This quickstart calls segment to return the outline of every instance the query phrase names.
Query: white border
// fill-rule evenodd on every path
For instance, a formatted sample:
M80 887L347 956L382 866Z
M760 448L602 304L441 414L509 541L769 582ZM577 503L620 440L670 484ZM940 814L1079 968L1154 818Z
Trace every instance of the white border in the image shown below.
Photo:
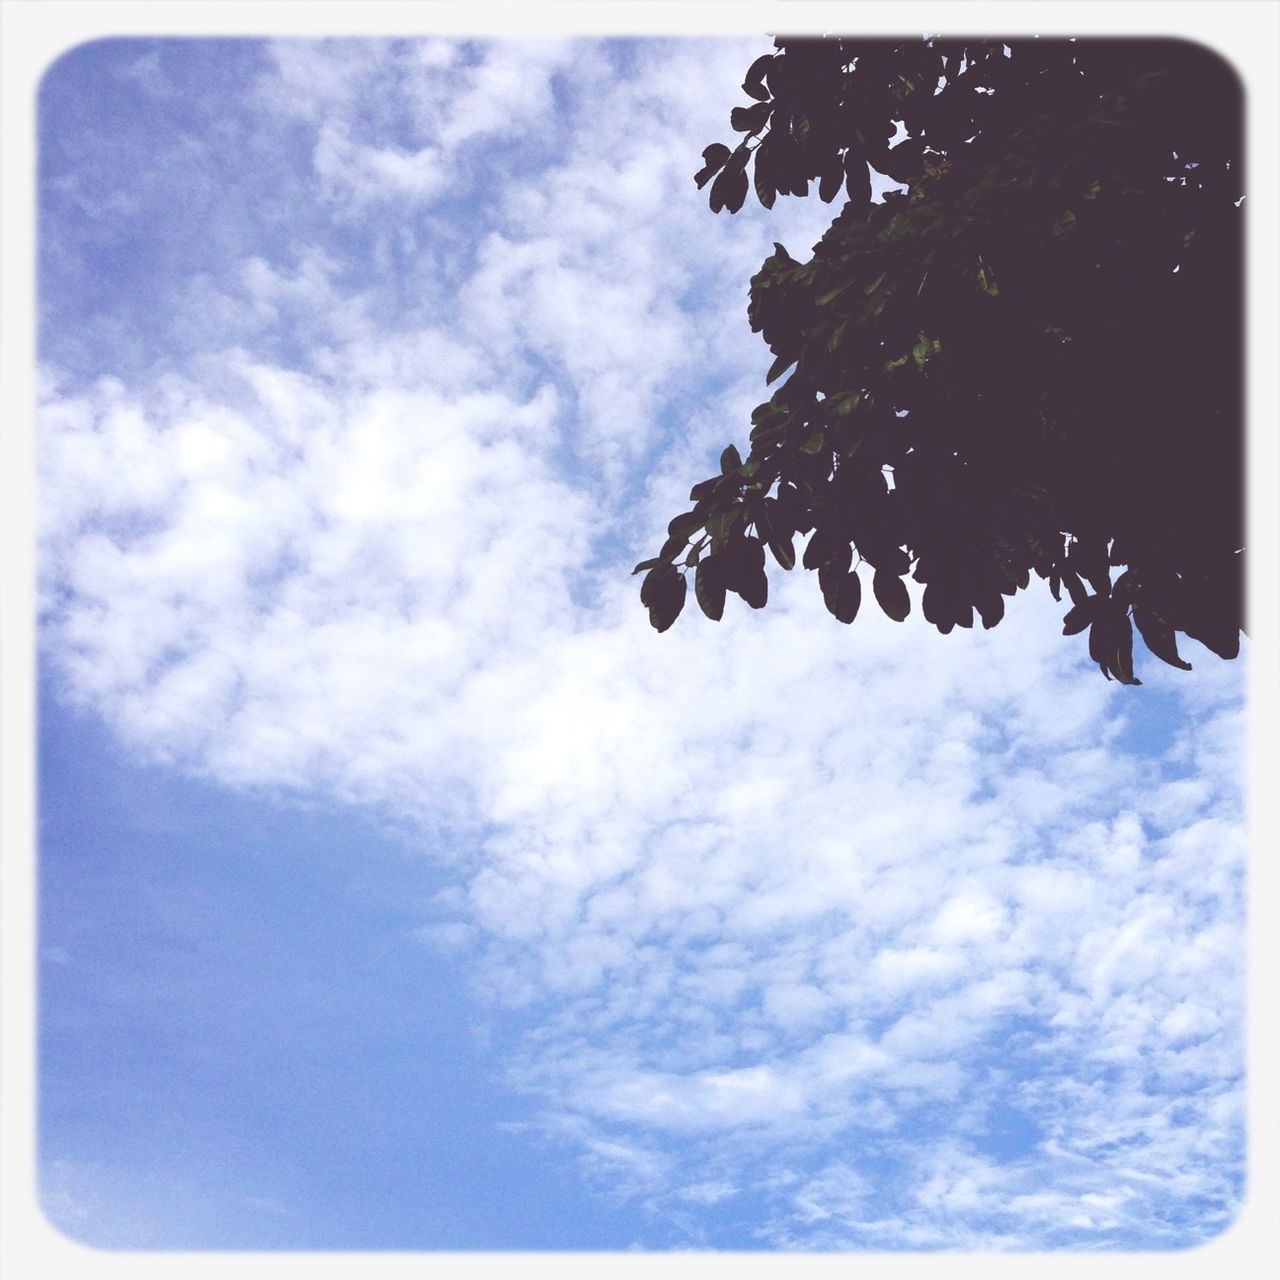
M582 1277L648 1275L658 1265L665 1275L844 1276L854 1269L860 1279L965 1275L1007 1278L1152 1275L1164 1280L1273 1280L1280 1275L1280 1122L1275 997L1278 887L1274 771L1279 683L1277 584L1280 580L1276 482L1280 477L1276 351L1280 349L1276 239L1280 7L1268 0L1114 0L860 3L831 0L654 3L650 0L564 0L527 4L445 0L220 0L0 0L0 188L0 388L0 510L4 556L0 593L0 841L0 924L3 928L0 1087L0 1271L7 1280L206 1277L419 1277L427 1268L455 1276ZM711 35L825 31L889 34L929 31L962 34L1181 35L1214 47L1234 64L1246 84L1248 121L1250 452L1250 802L1248 1050L1249 1178L1245 1208L1229 1231L1200 1248L1166 1253L860 1254L619 1254L211 1253L103 1252L70 1241L44 1220L36 1202L34 1108L33 502L35 93L41 75L63 51L102 36L635 34Z

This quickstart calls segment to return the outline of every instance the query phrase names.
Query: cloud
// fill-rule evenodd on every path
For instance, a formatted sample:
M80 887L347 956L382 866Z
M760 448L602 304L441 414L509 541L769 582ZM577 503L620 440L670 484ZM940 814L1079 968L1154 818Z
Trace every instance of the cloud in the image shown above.
M742 318L743 282L778 234L804 249L831 214L814 202L785 209L785 234L761 212L713 219L691 188L689 157L719 133L750 44L467 45L347 42L277 43L254 99L265 123L302 131L333 234L284 257L250 253L190 296L218 299L206 349L182 372L78 381L49 370L41 416L41 599L44 650L66 696L92 707L134 748L233 787L323 792L447 838L454 881L419 940L466 956L477 992L513 1032L508 1079L539 1100L545 1132L576 1147L587 1175L714 1242L718 1232L787 1247L1189 1243L1222 1227L1240 1193L1241 719L1238 673L1197 664L1194 685L1155 676L1181 727L1152 751L1128 745L1145 693L1108 686L1057 632L1060 607L1033 589L995 631L940 636L867 610L849 630L832 622L805 573L773 574L768 611L730 605L718 627L694 615L660 638L648 628L628 573L759 397L759 351ZM424 285L432 304L397 306L399 280L343 271L351 217L422 217L427 241L446 200L471 219L466 246ZM491 162L518 136L537 152L517 181L494 182Z

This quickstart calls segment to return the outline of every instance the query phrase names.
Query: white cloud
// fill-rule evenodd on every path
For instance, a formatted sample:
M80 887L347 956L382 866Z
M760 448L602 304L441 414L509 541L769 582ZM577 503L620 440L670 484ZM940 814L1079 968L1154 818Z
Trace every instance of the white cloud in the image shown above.
M866 611L849 630L827 618L810 576L772 574L770 608L758 615L732 601L719 627L693 615L659 638L649 630L627 573L729 435L742 440L761 362L742 315L744 282L776 233L764 215L712 218L692 189L689 158L723 131L746 46L640 48L632 75L598 48L284 43L258 98L313 133L318 182L342 218L391 197L422 211L456 183L486 230L431 321L378 322L385 285L342 286L334 249L308 248L292 268L251 256L223 298L222 339L188 375L135 385L49 386L42 414L41 540L45 644L68 694L91 706L136 747L234 786L315 789L451 835L455 890L419 934L424 944L473 956L475 984L522 1029L510 1078L543 1100L547 1130L575 1144L593 1175L659 1205L731 1206L747 1184L768 1200L767 1240L800 1246L1054 1240L1059 1230L1151 1232L1151 1208L1198 1196L1229 1204L1237 1165L1241 884L1239 684L1233 672L1178 686L1186 727L1162 755L1136 755L1121 739L1144 694L1107 685L1056 632L1060 608L1034 589L995 631L943 636ZM494 193L466 160L497 133L545 134L556 75L572 101L547 166ZM296 368L244 349L303 310L316 327ZM1003 1159L993 1117L1013 1110L1032 1136ZM803 248L831 213L801 206L784 237Z

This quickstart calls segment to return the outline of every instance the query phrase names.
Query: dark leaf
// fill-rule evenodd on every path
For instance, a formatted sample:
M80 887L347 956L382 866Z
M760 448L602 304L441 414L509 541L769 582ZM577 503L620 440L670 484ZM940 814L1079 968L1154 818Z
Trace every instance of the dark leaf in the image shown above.
M668 525L668 534L686 539L698 530L702 528L704 523L703 519L693 512L687 512L673 518Z
M765 85L765 80L775 55L771 54L766 54L759 57L752 63L747 72L741 87L750 96L760 101L765 101L770 97L769 92Z
M684 576L677 571L673 571L673 577L664 577L654 593L649 606L649 614L651 625L660 633L669 628L681 612L685 601L687 589Z
M873 575L873 593L883 612L894 621L903 621L910 613L910 599L905 583L901 577L877 568Z
M688 542L688 537L678 533L668 536L660 549L659 556L665 560L670 560L682 552Z
M749 182L745 169L729 164L718 175L712 185L710 195L710 205L712 212L718 212L723 207L733 214L742 208L749 186Z
M846 191L852 207L858 211L871 202L871 183L869 170L866 162L861 154L850 149L843 158L846 177Z
M1141 605L1135 605L1132 612L1133 620L1148 649L1157 657L1168 664L1183 670L1192 670L1191 664L1182 659L1178 653L1176 643L1176 633L1171 625L1157 613Z
M739 594L747 604L756 609L763 608L767 602L768 588L763 543L758 537L749 536L742 539L737 545L737 552L728 586Z
M716 173L722 169L731 152L729 147L723 144L717 143L706 147L702 153L705 162L704 167L695 174L695 182L700 190Z
M1077 634L1093 623L1101 614L1107 603L1107 597L1099 595L1087 597L1068 611L1063 620L1063 635Z
M641 585L640 598L642 605L650 606L663 589L663 584L681 576L674 566L661 560L646 576Z
M1140 685L1141 681L1135 677L1133 669L1132 652L1132 626L1126 611L1113 614L1111 629L1113 656L1111 663L1111 669L1120 682L1127 685Z
M844 170L839 153L833 153L831 159L824 167L820 176L819 189L819 198L825 203L830 203L835 197L839 191L844 177Z
M720 556L710 555L700 561L696 569L695 582L695 596L700 607L706 616L718 622L722 617L726 595L726 587L723 576Z
M730 120L731 126L735 131L753 135L759 132L767 122L774 106L768 101L760 101L749 107L738 107L731 110Z
M773 208L776 196L776 186L774 181L773 146L771 137L767 137L754 151L753 182L757 198L765 208Z
M856 570L850 570L841 578L835 591L824 598L828 610L842 623L849 624L853 622L859 609L861 600L861 584Z
M777 357L771 365L766 376L766 385L770 384L798 359L798 352L784 352Z
M736 447L732 443L723 450L720 460L721 475L728 475L738 472L742 465L742 459Z

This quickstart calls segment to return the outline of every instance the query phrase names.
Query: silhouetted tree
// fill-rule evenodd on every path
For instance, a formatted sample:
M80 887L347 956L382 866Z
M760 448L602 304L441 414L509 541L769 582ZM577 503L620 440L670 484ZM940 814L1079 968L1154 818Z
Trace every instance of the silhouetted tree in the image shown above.
M847 624L859 613L864 573L882 610L898 621L911 611L904 574L923 584L923 615L941 631L1001 621L1005 602L1036 575L1071 598L1063 632L1088 631L1089 653L1106 675L1134 685L1132 624L1158 658L1185 669L1175 638L1182 631L1226 659L1237 655L1242 624L1241 90L1232 70L1204 47L1177 41L942 40L900 42L782 37L749 68L742 88L752 101L729 116L742 142L707 146L696 180L715 210L739 211L751 191L768 208L779 194L846 198L808 262L796 262L779 243L751 281L748 319L775 355L766 383L792 372L753 414L748 457L726 447L718 475L692 487L693 510L674 517L660 555L637 566L653 626L665 631L683 608L689 572L701 610L719 620L729 590L757 609L767 603L766 549L782 569L815 569L828 611ZM906 187L873 204L869 167Z

